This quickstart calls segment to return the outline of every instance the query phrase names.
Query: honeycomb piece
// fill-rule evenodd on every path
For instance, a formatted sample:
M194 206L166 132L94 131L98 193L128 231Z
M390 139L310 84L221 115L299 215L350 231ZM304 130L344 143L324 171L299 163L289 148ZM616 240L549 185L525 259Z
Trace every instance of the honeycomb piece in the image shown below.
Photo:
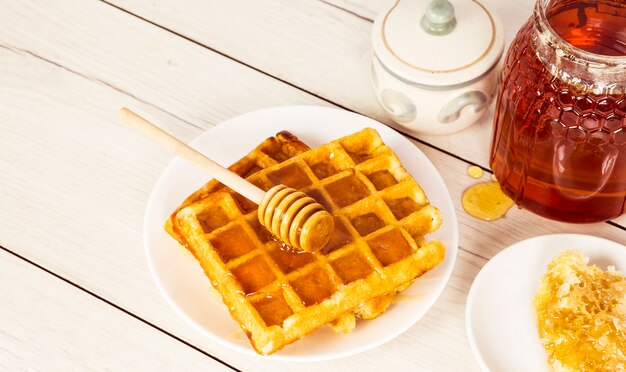
M567 251L556 257L548 266L548 271L543 277L534 300L534 305L537 315L540 336L549 356L549 363L557 371L622 371L626 369L626 277L612 268L605 272L596 266L587 266L589 259L577 251Z

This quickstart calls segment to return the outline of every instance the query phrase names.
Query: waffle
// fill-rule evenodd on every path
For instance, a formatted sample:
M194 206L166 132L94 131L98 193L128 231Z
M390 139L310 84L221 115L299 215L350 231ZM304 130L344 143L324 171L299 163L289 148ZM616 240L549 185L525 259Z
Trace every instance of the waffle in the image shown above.
M305 152L306 146L291 136L291 142L298 144L286 159L275 159L275 164L260 164L253 158L256 151L233 166L250 181L265 190L281 183L304 192L320 202L335 218L335 227L328 245L316 254L294 250L274 238L257 220L256 207L236 193L216 183L208 184L189 198L173 215L167 224L168 230L195 255L232 315L240 324L257 352L264 355L270 354L326 324L341 332L349 332L355 325L355 315L367 319L374 318L387 309L397 291L403 290L419 276L437 265L443 260L445 249L439 241L426 241L424 236L440 227L441 217L437 208L430 205L422 189L406 171L393 151L384 144L376 131L369 128Z

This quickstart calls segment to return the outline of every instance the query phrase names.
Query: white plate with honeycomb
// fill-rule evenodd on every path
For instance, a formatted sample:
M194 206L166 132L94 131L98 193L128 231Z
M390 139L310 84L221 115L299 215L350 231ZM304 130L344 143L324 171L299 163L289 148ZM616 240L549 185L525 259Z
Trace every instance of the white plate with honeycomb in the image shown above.
M547 265L561 252L574 249L579 251L591 259L589 263L605 271L609 265L622 272L626 272L626 246L609 240L593 236L573 234L557 234L540 236L519 242L505 249L492 258L482 269L475 279L469 293L466 309L466 327L472 350L483 370L495 372L504 371L549 371L548 356L540 340L538 330L535 310L533 306L533 299L539 287L540 280L547 270Z
M457 255L458 227L453 204L444 181L427 157L412 143L399 133L372 119L343 110L311 106L289 106L262 110L245 114L226 121L208 130L192 141L191 145L223 165L233 163L264 140L282 130L288 130L312 148L368 127L376 129L384 141L398 156L407 170L423 188L431 203L440 209L443 217L443 225L427 238L441 240L446 245L446 256L441 264L420 278L399 296L384 314L375 320L357 322L356 328L349 335L338 335L325 326L265 359L302 361L317 361L344 357L368 350L384 343L404 332L418 321L434 303L441 293L449 278ZM158 287L167 301L177 313L197 330L222 345L249 355L256 355L239 326L231 317L196 260L164 231L163 224L167 217L185 198L208 180L207 175L176 157L166 168L153 189L146 211L144 223L144 243L149 266Z

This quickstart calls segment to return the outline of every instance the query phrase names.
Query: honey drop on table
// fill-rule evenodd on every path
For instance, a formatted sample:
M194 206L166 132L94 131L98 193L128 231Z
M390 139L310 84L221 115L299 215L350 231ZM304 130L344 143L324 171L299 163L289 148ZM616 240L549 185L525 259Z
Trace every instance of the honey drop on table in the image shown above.
M475 179L479 179L483 177L484 173L483 169L480 168L480 167L473 165L474 166L469 166L467 170L467 175Z
M492 221L502 218L513 205L513 200L503 193L498 182L487 182L477 184L472 186L465 191L462 196L462 205L465 211L470 215L476 218L487 221Z

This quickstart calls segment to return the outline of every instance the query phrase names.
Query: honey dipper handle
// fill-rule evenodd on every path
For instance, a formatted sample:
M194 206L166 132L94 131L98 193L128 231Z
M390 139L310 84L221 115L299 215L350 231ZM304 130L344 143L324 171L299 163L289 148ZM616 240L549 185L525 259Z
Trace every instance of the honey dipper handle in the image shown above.
M158 127L127 108L122 108L119 113L123 121L149 138L153 140L171 152L181 157L202 169L221 182L253 202L259 204L265 195L264 191L236 174L220 165Z

